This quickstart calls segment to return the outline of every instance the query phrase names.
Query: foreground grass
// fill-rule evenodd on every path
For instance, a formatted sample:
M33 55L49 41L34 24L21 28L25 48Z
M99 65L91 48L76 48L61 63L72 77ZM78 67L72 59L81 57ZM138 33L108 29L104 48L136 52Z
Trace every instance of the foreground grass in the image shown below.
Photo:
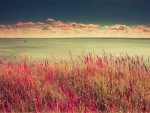
M111 54L107 54L104 52L102 57L100 57L90 53L83 54L75 60L68 61L63 61L51 63L47 60L40 62L29 62L28 59L23 59L18 62L14 61L4 63L1 59L0 64L0 112L73 112L137 112L150 112L150 68L146 66L145 62L142 57L135 56L131 58L127 54L123 56L116 57Z

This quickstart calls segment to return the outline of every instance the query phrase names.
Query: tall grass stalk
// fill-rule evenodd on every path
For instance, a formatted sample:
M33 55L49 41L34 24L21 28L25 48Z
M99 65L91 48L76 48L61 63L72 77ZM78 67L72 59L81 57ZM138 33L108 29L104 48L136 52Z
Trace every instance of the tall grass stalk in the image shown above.
M53 63L48 60L36 62L30 62L27 58L23 59L22 56L20 61L15 61L5 62L0 59L0 112L73 112L114 112L150 112L150 67L146 65L143 57L136 56L131 58L127 53L124 55L120 55L120 57L116 57L115 55L104 53L102 57L96 56L95 54L83 52L75 61L72 57L70 61L61 60L60 62L55 62Z

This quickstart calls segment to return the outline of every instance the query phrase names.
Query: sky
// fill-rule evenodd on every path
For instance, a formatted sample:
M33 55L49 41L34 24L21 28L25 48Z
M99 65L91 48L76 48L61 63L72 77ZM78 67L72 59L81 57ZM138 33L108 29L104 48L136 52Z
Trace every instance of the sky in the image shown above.
M111 37L140 38L150 38L150 0L0 0L0 37L5 38L63 38L68 37L66 38L77 37Z

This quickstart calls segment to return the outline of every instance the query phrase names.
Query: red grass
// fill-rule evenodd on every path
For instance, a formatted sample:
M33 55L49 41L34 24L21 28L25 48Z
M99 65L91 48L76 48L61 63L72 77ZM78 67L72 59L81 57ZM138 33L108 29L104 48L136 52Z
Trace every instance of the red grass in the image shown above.
M144 58L139 56L131 57L126 53L126 55L118 57L113 56L112 54L108 54L104 52L102 57L96 56L95 54L87 53L83 52L77 59L73 60L72 56L69 62L61 60L60 62L49 63L51 62L47 60L40 62L29 62L28 58L23 59L20 55L21 61L15 61L5 62L1 60L0 61L0 112L72 112L70 113L79 112L131 112L150 112L150 67L146 65Z

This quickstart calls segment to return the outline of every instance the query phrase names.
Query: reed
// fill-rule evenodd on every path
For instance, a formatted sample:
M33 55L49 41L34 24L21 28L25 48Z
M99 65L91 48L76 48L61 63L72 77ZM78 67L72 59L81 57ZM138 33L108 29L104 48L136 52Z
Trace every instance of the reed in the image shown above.
M0 112L61 112L92 112L90 113L97 112L150 112L150 67L146 65L144 58L139 56L131 57L127 54L122 54L118 57L111 54L103 53L102 57L89 52L89 53L84 52L74 60L72 57L69 61L62 60L57 62L52 62L47 59L43 61L31 62L26 58L19 61L15 61L5 62L1 59L0 62Z

